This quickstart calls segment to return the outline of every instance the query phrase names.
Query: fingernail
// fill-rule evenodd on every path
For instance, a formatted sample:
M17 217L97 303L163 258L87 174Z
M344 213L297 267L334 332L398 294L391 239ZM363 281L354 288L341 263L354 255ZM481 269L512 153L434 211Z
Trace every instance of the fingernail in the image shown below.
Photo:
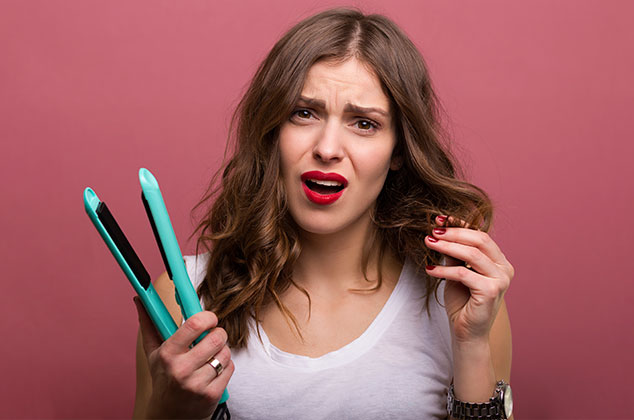
M426 265L426 269L431 271L432 270L436 267L433 265Z
M440 224L444 224L447 218L446 216L437 216L437 220Z
M446 229L444 228L437 228L432 231L436 234L441 235L445 233L446 231Z
M429 241L434 243L438 242L438 239L437 239L432 236L427 236L427 237Z

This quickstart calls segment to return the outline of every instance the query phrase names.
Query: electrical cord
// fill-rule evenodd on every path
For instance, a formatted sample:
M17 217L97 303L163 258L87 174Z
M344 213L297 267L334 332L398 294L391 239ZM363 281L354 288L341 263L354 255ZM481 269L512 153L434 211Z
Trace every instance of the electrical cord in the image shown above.
M218 405L212 416L210 420L230 420L231 418L226 402L222 402L224 403L218 404Z

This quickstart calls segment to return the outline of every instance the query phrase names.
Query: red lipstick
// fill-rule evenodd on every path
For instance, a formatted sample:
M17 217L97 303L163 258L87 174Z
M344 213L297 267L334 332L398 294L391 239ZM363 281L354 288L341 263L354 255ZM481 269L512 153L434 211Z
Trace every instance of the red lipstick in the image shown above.
M311 202L322 205L326 205L334 203L342 194L348 183L346 178L336 173L325 173L318 171L309 171L301 174L302 186L307 197ZM315 191L308 187L307 181L313 184L319 184L313 181L327 181L323 184L328 184L338 183L342 189L336 192L328 193L322 193ZM328 187L332 186L337 188L337 184L332 185L327 185Z

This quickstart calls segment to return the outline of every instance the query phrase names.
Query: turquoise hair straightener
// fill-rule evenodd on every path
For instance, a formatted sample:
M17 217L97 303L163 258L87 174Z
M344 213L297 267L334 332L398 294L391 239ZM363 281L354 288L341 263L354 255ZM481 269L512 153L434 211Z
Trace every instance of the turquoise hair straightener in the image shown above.
M84 190L84 203L86 212L142 302L163 340L169 338L178 328L158 294L152 285L150 276L106 205L90 187ZM142 200L169 277L174 282L176 299L185 320L202 310L199 299L187 273L182 255L157 181L149 170L142 167L139 171L139 178L142 190ZM217 409L212 418L230 418L225 402L229 398L226 388L218 406L219 410L223 406L226 413L220 413ZM194 343L198 343L207 333L205 332L198 337Z

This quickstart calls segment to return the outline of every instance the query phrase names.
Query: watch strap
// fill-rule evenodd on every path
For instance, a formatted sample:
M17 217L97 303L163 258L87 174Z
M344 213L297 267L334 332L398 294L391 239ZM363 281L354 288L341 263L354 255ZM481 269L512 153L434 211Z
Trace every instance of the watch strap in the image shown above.
M505 419L503 411L502 402L499 398L500 394L499 381L496 387L494 398L492 396L488 402L478 403L463 402L455 399L454 394L454 386L451 384L448 396L448 412L451 417L460 420L481 420L485 419L490 420L500 420Z
M488 419L486 420L502 419L501 411L499 406L496 402L480 403L465 403L454 400L452 408L450 412L452 417L461 420L475 420Z

